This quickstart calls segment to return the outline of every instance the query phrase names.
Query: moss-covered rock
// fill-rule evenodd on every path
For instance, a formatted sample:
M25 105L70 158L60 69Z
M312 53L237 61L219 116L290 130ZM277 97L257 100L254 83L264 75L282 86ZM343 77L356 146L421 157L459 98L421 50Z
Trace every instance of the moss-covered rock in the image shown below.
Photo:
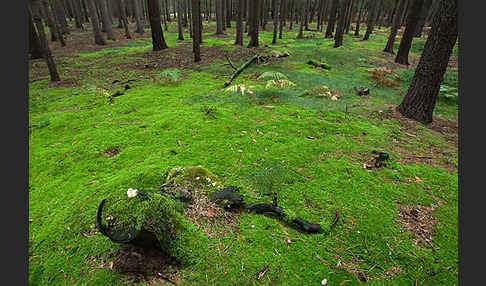
M172 182L181 185L187 186L210 187L216 187L221 185L221 182L218 176L217 176L210 171L203 167L199 165L198 166L180 167L176 167L169 170L166 179L166 184Z

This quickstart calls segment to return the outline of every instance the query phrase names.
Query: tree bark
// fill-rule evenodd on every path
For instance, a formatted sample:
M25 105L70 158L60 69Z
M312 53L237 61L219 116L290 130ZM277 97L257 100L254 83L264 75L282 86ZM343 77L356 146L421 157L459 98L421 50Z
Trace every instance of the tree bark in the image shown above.
M259 46L258 22L258 18L260 5L260 0L249 0L251 1L250 18L250 23L249 29L250 35L250 39L249 43L247 47L250 48Z
M116 38L113 31L112 24L109 18L110 17L107 6L107 0L99 0L102 14L102 22L104 27L107 34L107 38L114 41L117 39Z
M285 26L285 9L288 0L281 0L280 4L280 16L279 33L279 39L282 39L283 26Z
M79 0L72 0L73 8L75 16L75 22L76 28L78 28L84 30L83 23L84 22L83 19L81 11L81 8Z
M417 24L419 19L419 15L423 5L424 0L412 0L413 2L407 18L407 24L401 40L400 44L395 61L395 62L400 64L409 65L408 56L416 29Z
M119 2L120 12L121 20L123 23L124 28L125 32L125 36L127 39L131 39L131 35L129 29L128 21L127 16L125 2L125 0L118 0Z
M39 37L35 28L35 26L32 17L31 9L29 7L28 11L29 29L29 53L31 54L31 58L34 59L38 59L43 57L43 54L41 45Z
M153 51L157 51L162 50L168 48L164 38L163 32L161 27L160 14L160 8L158 0L147 0L147 6L148 10L151 29L153 47Z
M60 0L52 0L52 4L55 11L56 17L57 15L57 20L61 28L60 30L62 34L69 34L69 30L66 18L65 8L63 4Z
M341 4L339 14L339 20L338 24L336 28L335 41L334 48L336 48L342 45L345 27L346 21L348 15L347 15L346 11L349 11L349 7L351 4L351 0L344 0Z
M144 32L143 23L142 9L141 5L140 0L133 0L134 10L135 15L136 23L137 28L135 32L141 34L141 36Z
M337 15L337 10L339 6L339 0L332 0L332 4L330 12L330 16L327 27L326 31L325 38L331 38L333 37L334 29L335 24Z
M299 28L299 32L297 36L297 39L302 39L303 37L304 24L305 20L304 21L305 13L305 9L306 5L300 9L300 19L301 19Z
M193 45L194 61L197 62L201 60L200 55L200 41L201 43L200 34L200 23L201 19L200 4L200 0L191 0L192 26L194 30L193 31Z
M237 0L238 2L237 16L236 31L236 38L235 45L243 45L243 21L244 1L242 0Z
M40 5L41 3L41 10L43 14L49 28L51 37L51 41L57 41L58 39L57 25L55 25L55 21L54 20L47 0L41 0Z
M232 1L230 0L224 0L227 1L226 6L226 27L231 28L232 10Z
M410 86L403 100L397 109L403 115L408 118L414 119L425 124L433 122L433 112L440 87L451 54L458 35L457 20L457 0L441 0L437 13L433 20L431 33L428 37L421 57Z
M368 14L367 29L364 36L363 40L368 40L370 35L371 34L372 34L375 24L378 11L379 7L379 1L377 0L372 0L373 2L370 8L370 12Z
M44 29L44 25L42 21L42 17L40 15L40 10L41 8L39 0L31 0L31 6L33 11L31 12L33 16L33 20L36 26L39 37L42 52L47 64L49 70L50 76L51 81L61 81L54 61L51 52L49 48Z
M426 19L428 15L432 4L432 0L425 0L424 3L424 4L420 13L419 20L418 20L416 32L414 36L417 37L421 37L423 28L425 24Z
M106 43L103 37L103 35L100 29L99 21L98 16L95 5L94 0L87 0L87 8L89 12L92 26L93 34L94 34L95 42L98 45L106 45Z
M182 16L184 13L183 14L183 9L181 1L178 1L177 4L178 11L177 15L178 27L178 40L184 40L183 33L183 21Z
M215 0L216 2L216 34L223 34L223 16L222 1L224 0Z
M361 7L360 5L358 16L356 25L354 35L355 36L359 37L360 35L360 26L362 18L362 13L364 9L365 3L365 1L363 0L361 3Z
M388 52L389 53L394 54L393 48L398 29L399 29L401 21L401 16L405 6L405 4L407 0L399 0L398 8L397 8L393 22L393 25L389 36L387 42L384 52Z
M278 0L272 0L272 4L273 8L272 7L273 21L273 35L272 44L276 44L277 42L278 25L278 21L279 15L278 17L279 12L278 11L279 9Z

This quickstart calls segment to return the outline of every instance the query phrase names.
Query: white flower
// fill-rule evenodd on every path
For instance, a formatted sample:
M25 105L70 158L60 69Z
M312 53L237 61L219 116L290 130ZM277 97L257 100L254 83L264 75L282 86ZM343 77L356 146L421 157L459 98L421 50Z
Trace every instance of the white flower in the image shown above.
M209 183L211 180L208 176L206 179Z
M127 191L127 196L130 198L135 197L137 195L138 191L139 190L135 189L129 188Z
M324 279L321 281L321 285L326 285L328 281L326 280L328 279Z
M213 182L212 185L215 186L216 186L216 182Z
M199 177L194 178L197 180L198 180L201 178Z

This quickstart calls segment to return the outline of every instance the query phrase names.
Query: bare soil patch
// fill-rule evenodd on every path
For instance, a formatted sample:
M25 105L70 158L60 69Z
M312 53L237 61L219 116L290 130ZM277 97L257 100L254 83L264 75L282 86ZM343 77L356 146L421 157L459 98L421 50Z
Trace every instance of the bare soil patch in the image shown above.
M417 245L422 242L426 242L428 246L431 246L430 243L432 241L434 232L438 221L432 214L435 208L431 206L430 207L417 205L416 206L404 205L399 205L398 208L400 218L399 220L401 224L406 230L415 234L414 242Z

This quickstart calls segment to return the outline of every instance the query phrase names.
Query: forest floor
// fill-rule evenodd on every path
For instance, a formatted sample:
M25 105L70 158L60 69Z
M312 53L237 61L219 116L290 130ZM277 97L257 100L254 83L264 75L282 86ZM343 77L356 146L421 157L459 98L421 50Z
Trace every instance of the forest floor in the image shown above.
M29 60L29 281L31 285L112 285L116 284L169 285L167 279L185 285L318 285L326 278L329 285L354 285L365 281L370 285L457 285L458 191L458 154L457 99L438 96L434 123L426 126L404 118L394 110L407 91L426 38L414 39L410 55L411 67L393 64L393 57L382 52L387 36L386 30L377 30L367 42L346 34L343 47L333 48L334 40L324 38L323 33L306 31L304 39L296 39L298 27L284 33L277 45L271 45L271 26L260 32L260 49L234 46L234 28L229 29L224 36L214 36L214 25L205 25L200 63L193 63L192 41L186 32L184 41L177 41L177 25L171 22L165 35L169 49L157 52L152 51L150 31L126 41L121 29L115 29L119 40L102 47L93 45L90 31L72 32L65 47L50 43L61 78L60 83L50 83L44 60ZM216 225L218 235L210 235L207 257L191 267L180 267L170 264L156 275L122 274L112 268L119 247L97 232L94 224L97 205L103 198L115 192L125 193L127 188L154 189L160 186L168 169L179 166L202 165L223 179L226 185L237 185L249 201L265 201L264 190L253 184L252 177L277 164L285 164L293 179L270 189L278 193L279 204L311 222L329 225L338 209L341 218L330 234L305 234L270 217L243 213L236 216L233 223ZM291 55L264 63L254 63L233 82L254 90L251 95L225 92L222 85L233 73L226 56L238 67L253 55L266 51L289 51ZM402 79L389 87L377 87L366 69L384 67L392 69ZM295 87L266 89L265 82L256 78L265 71L284 73ZM442 85L457 90L457 51L456 47ZM388 152L390 159L382 168L364 169L374 150ZM306 92L323 84L341 96L336 100ZM331 70L316 69L306 63L310 58L330 64ZM356 86L370 87L370 95L357 96ZM160 74L168 69L178 78L170 81ZM131 87L110 100L110 94L122 90L127 83Z

